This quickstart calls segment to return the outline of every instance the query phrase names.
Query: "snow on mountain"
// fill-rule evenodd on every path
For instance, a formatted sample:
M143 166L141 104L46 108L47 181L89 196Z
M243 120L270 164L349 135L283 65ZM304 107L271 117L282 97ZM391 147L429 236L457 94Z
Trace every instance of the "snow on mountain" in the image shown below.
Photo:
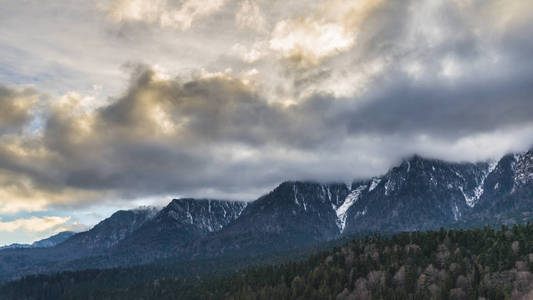
M343 232L346 224L347 212L350 207L357 202L363 190L367 188L367 185L362 185L351 191L344 201L342 205L336 209L337 221L337 225L341 234ZM372 185L368 190L373 190ZM376 181L372 181L373 185Z
M373 190L378 186L381 181L381 178L373 178L371 184L369 188L369 192Z
M528 152L515 155L515 159L514 170L515 172L514 181L515 189L533 183L533 150Z
M236 201L230 201L206 199L198 199L187 198L183 199L174 199L167 207L162 210L154 220L154 222L167 222L163 220L170 218L177 224L186 224L194 226L200 230L206 232L212 232L220 230L226 225L237 218L248 204L246 202Z
M484 187L485 181L490 174L494 171L498 164L498 161L490 161L486 169L482 171L481 179L479 180L479 184L475 187L473 193L475 193L471 196L468 196L463 189L463 187L459 187L465 199L467 205L472 208L475 206L483 194L484 192Z

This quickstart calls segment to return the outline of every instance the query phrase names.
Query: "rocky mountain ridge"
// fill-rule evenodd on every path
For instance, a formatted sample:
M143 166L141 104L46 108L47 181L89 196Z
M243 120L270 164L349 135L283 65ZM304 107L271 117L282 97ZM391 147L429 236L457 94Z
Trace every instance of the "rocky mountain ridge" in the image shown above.
M457 228L526 222L533 219L533 150L522 153L506 155L496 162L468 163L453 163L414 156L405 160L381 176L355 181L351 184L290 181L281 184L269 193L250 203L204 199L175 199L161 210L120 211L85 233L78 233L57 246L44 249L9 249L0 252L0 267L10 278L24 274L69 268L104 267L144 263L167 257L178 257L183 260L214 257L224 255L249 255L279 251L308 246L341 237L371 233L429 230L442 227Z

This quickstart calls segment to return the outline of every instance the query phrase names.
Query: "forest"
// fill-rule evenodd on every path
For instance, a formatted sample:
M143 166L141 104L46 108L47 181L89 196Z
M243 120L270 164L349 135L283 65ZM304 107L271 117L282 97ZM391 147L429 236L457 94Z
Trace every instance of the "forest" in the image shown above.
M165 267L155 265L132 268L67 272L50 275L33 275L6 284L0 288L2 299L241 299L453 299L531 299L533 293L533 223L509 227L462 230L445 230L405 233L388 236L372 236L352 240L312 255L303 260L270 260L270 265L251 264L237 271L207 273L203 275L189 276L173 270L172 264ZM213 261L202 268L215 270L215 265L224 265ZM227 260L226 265L231 265L234 260Z

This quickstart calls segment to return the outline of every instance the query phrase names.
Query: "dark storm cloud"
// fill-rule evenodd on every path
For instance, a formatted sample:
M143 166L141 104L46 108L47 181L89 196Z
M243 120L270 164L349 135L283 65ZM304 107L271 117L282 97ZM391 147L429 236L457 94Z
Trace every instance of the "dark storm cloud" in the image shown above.
M337 116L337 122L346 124L349 135L367 134L408 136L422 134L451 141L472 135L531 125L533 121L533 58L533 35L526 33L530 30L531 20L525 20L514 22L509 20L504 27L497 27L497 14L493 24L483 24L473 18L478 15L491 15L503 8L493 1L470 3L470 7L459 8L456 2L441 2L431 14L423 10L419 1L402 2L390 1L378 9L365 25L369 29L362 32L359 42L363 50L353 51L355 58L351 65L355 70L370 59L384 58L386 66L384 72L373 78L372 87L351 103L341 115ZM406 72L405 68L410 63L417 63L422 69L421 74L415 76ZM446 61L452 61L455 65L457 74L444 74ZM518 14L516 6L511 14ZM437 34L425 34L426 30Z
M394 82L383 82L379 91L373 92L365 106L346 112L343 119L348 120L349 129L352 134L372 132L378 134L427 134L448 139L456 139L461 137L485 132L489 132L507 127L526 125L532 122L533 104L533 73L519 73L509 77L499 77L493 78L479 82L456 82L452 84L445 82L433 82L429 84L420 84L399 76L394 78Z

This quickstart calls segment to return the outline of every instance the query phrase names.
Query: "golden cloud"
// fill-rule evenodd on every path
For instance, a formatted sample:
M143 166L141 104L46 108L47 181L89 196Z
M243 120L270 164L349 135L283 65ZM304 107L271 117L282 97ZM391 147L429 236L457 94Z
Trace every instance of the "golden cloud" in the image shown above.
M58 174L49 173L50 178L36 178L23 174L24 170L13 171L5 170L0 170L0 214L14 214L23 211L32 212L41 211L45 211L49 205L73 204L82 202L105 196L107 191L94 191L69 187L60 182L54 183L49 182L45 183L40 182L41 180L48 181ZM35 161L37 165L48 165L48 168L52 168L53 162L41 159ZM41 177L46 170L39 170L39 166L32 170L25 170L34 173L34 176Z
M147 185L159 184L150 179L158 177L160 173L172 176L185 166L201 164L197 157L198 150L210 151L209 146L214 140L238 139L242 135L257 138L251 131L265 132L265 126L257 123L253 116L266 113L276 115L275 111L256 96L250 83L232 76L227 72L214 73L204 72L189 82L159 76L155 70L144 69L135 73L131 86L124 95L113 100L109 105L87 109L79 95L72 93L47 103L44 125L38 134L28 135L0 135L0 213L16 213L22 211L44 211L51 205L73 205L97 198L119 197L123 191L139 189L141 194ZM175 178L176 182L192 180L184 178ZM161 191L168 188L164 182Z
M0 134L12 131L20 130L29 120L31 117L31 109L38 103L38 95L32 89L11 89L0 86Z
M40 218L38 217L24 218L18 219L11 221L4 222L0 220L0 231L4 231L11 232L18 230L24 230L32 232L41 232L53 229L64 224L71 219L69 217L48 216Z
M270 49L278 52L284 57L289 59L300 66L316 65L323 59L346 51L353 47L356 41L358 32L361 30L361 26L377 7L381 4L382 0L352 1L330 0L318 8L316 12L310 16L284 20L277 23L271 35L270 44Z

